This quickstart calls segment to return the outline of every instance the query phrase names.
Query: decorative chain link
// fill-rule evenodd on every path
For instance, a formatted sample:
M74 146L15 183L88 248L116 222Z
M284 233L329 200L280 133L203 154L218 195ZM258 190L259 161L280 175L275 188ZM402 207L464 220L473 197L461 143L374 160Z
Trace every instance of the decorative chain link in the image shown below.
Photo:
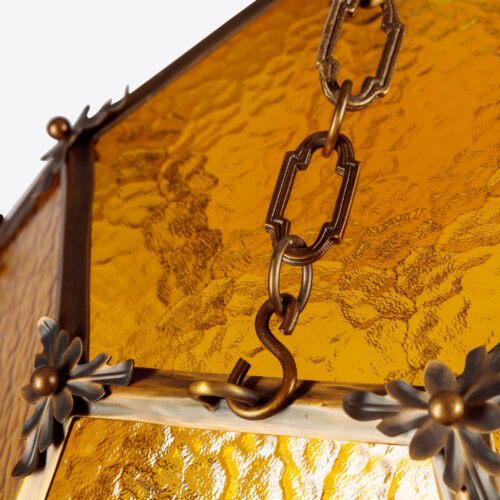
M226 382L201 381L190 385L189 394L196 400L203 403L209 410L215 410L220 400L225 398L231 411L242 418L259 419L270 417L288 405L294 393L297 381L297 371L295 361L291 353L271 332L269 322L274 313L283 320L278 330L289 336L296 327L300 314L308 302L312 286L312 264L324 255L331 245L341 243L347 223L359 175L359 163L355 159L353 147L349 139L340 132L346 111L353 111L365 108L378 97L384 96L389 89L404 33L404 27L399 21L396 7L393 0L368 0L360 5L364 7L381 6L382 10L381 28L387 35L386 41L375 77L366 77L358 94L351 95L352 82L346 79L340 86L336 79L340 65L333 57L344 19L354 13L361 0L333 0L319 47L316 62L324 95L335 106L329 131L316 132L305 138L295 151L286 152L267 214L265 228L270 235L274 250L271 260L268 281L269 299L264 302L256 316L255 327L259 340L278 360L282 366L283 376L281 386L273 396L265 400L255 391L242 385L250 366L244 359L239 359ZM335 149L338 156L335 172L342 180L331 219L323 224L314 243L308 247L302 238L290 234L291 222L284 216L297 172L308 168L314 152L320 148L327 159ZM283 263L302 267L301 289L297 297L280 291L280 271Z

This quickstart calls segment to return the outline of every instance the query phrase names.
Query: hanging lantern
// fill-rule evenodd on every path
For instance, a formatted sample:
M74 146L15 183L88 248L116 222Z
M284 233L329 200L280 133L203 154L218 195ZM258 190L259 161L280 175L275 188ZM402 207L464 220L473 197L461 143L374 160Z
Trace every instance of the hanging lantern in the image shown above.
M0 496L7 498L206 498L498 498L500 403L499 325L500 225L498 142L495 132L499 83L496 75L494 13L490 5L422 2L395 4L392 0L365 6L354 0L300 2L259 0L141 87L90 116L86 107L73 124L59 116L49 122L48 133L57 141L41 174L14 211L0 222L0 348L4 377L0 431L4 447Z

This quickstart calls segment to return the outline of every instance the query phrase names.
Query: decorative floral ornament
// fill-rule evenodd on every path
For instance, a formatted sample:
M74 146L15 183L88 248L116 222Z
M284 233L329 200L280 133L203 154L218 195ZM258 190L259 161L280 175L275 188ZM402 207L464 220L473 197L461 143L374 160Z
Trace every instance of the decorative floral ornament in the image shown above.
M54 419L61 423L68 419L73 409L73 396L78 396L89 402L94 402L106 395L103 385L127 386L130 381L134 365L133 360L128 360L113 366L106 365L111 356L103 353L99 354L90 362L78 365L82 352L82 342L78 337L69 342L69 334L60 328L56 321L47 317L42 317L37 324L44 348L42 353L35 355L35 369L30 378L30 383L21 389L21 396L30 403L36 403L35 411L23 425L22 436L27 439L25 451L12 472L12 477L23 477L31 473L37 466L39 454L47 449L53 441Z
M49 161L44 171L44 179L37 188L37 191L31 196L37 196L41 194L51 187L55 176L59 170L61 162L63 162L69 149L82 134L102 125L104 122L109 121L118 116L129 102L129 90L126 86L124 97L114 104L109 100L93 115L89 117L88 114L91 106L86 106L72 126L65 117L58 116L52 119L47 126L47 131L50 136L59 142L40 159L43 161Z
M387 397L364 391L356 391L349 394L343 399L343 406L346 413L354 419L363 421L382 419L376 429L391 437L416 429L409 446L410 458L418 460L430 458L443 450L445 459L444 482L452 491L457 492L465 485L472 499L500 499L489 476L500 474L500 456L487 445L487 434L500 429L500 343L488 354L484 346L473 349L467 356L464 371L457 379L444 363L434 360L427 363L424 373L425 391L418 390L402 379L386 383Z

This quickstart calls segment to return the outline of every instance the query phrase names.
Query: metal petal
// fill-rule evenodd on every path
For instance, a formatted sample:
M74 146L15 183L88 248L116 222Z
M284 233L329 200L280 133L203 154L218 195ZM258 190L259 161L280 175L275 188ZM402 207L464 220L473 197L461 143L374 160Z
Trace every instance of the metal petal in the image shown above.
M105 391L102 385L93 382L85 381L70 381L67 383L67 387L71 392L71 393L84 399L89 402L94 402L100 399L105 395Z
M64 352L59 364L55 367L63 373L68 374L74 369L78 362L82 354L82 343L80 338L75 338Z
M87 363L78 365L74 369L70 374L70 379L75 379L83 377L87 377L93 374L97 370L105 365L110 358L109 354L99 353L94 359Z
M455 377L447 365L437 360L432 360L427 363L424 372L424 384L427 391L432 395L443 390L448 390L452 391L456 390L456 381Z
M463 420L463 424L468 428L476 432L485 433L493 432L500 429L500 407L492 404L477 402L478 403L466 405L466 411Z
M419 460L430 458L441 450L445 444L451 432L452 432L450 428L441 425L429 419L429 421L425 424L416 432L411 441L409 447L409 454L412 459Z
M467 354L464 370L462 374L457 379L457 392L463 396L484 374L485 366L486 368L487 352L485 346L481 346L474 349Z
M38 321L37 325L41 338L44 347L44 351L48 356L49 361L53 366L55 344L56 336L60 328L56 321L51 318L47 317L43 317Z
M452 432L449 437L444 449L445 451L445 469L443 475L444 482L452 491L457 492L460 490L465 483L466 475L466 464L460 442L455 432Z
M489 352L488 357L488 366L489 370L496 374L500 375L500 343L499 343Z
M500 456L487 446L481 436L464 428L460 428L460 435L462 442L462 444L468 455L470 460L476 463L488 473L494 475L500 474Z
M40 452L44 452L48 447L51 443L53 438L53 429L54 415L53 410L52 399L48 397L45 407L39 427L40 431L39 450Z
M69 343L69 335L66 331L62 330L58 333L55 344L54 365L57 367L61 361L63 355Z
M41 353L37 354L35 358L35 366L34 364L35 369L36 369L43 366L49 366L49 362L48 355L44 352Z
M401 406L388 398L384 396L377 395L366 391L354 391L345 396L342 403L344 411L352 418L357 420L364 421L379 419L398 412L402 409Z
M35 410L31 416L24 422L22 430L22 438L27 437L35 428L38 424L44 412L47 401L48 400L44 400L44 401L40 403L36 406Z
M61 423L67 419L71 413L73 408L73 398L71 393L69 389L66 387L60 391L56 393L52 396L54 412L54 416L57 421Z
M35 403L41 399L41 396L34 391L31 386L32 385L25 385L21 390L19 394L24 400L31 404Z
M106 366L93 373L86 377L81 377L77 379L74 378L74 373L78 371L78 366L70 376L71 381L76 380L82 380L82 378L86 380L98 383L104 385L109 385L126 386L130 381L132 375L134 364L133 360L127 360L116 365L110 366Z
M39 434L39 427L35 432L30 435L26 441L26 446L21 458L14 468L11 475L15 478L19 478L24 477L30 474L36 467L38 463L39 453L38 454Z
M395 380L397 381L392 381L385 384L386 389L389 395L395 399L405 407L414 408L426 408L429 399L429 395L422 391L416 389L404 380Z
M424 425L429 418L427 411L413 410L407 410L385 417L377 426L378 430L388 436L393 437L409 431Z
M489 377L476 388L467 395L465 399L467 402L478 401L487 401L491 402L497 398L500 394L500 378L496 379Z
M473 464L469 464L467 468L467 473L466 486L469 498L469 500L500 500L500 497L488 475Z

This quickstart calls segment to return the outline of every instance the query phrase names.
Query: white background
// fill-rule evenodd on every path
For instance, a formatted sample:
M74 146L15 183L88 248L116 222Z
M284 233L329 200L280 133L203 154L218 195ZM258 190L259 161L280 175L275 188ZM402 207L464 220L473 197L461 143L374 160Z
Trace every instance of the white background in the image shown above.
M85 105L91 104L90 114L98 110L103 103L111 97L114 101L121 98L127 85L133 90L139 86L247 6L253 0L172 0L168 1L92 0L81 1L53 0L13 0L2 2L0 9L0 137L1 155L0 178L0 213L6 215L19 199L43 166L40 157L56 143L46 134L46 125L52 116L63 115L73 122Z

